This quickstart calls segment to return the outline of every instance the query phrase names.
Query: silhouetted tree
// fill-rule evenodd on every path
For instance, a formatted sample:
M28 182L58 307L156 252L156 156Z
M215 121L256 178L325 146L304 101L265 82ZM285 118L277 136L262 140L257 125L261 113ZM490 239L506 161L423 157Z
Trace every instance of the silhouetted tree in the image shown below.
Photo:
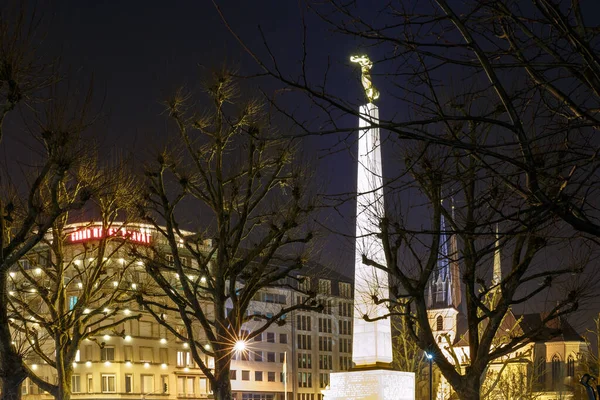
M260 334L273 324L283 324L288 313L296 309L319 309L313 293L305 293L306 298L299 303L289 300L284 304L273 304L270 312L247 315L251 302L261 290L280 287L297 288L297 279L292 276L308 262L307 253L314 234L308 217L315 211L315 199L310 190L314 178L299 164L293 143L278 138L278 133L270 124L261 104L253 100L245 102L238 97L238 84L230 72L217 72L206 89L211 106L196 113L191 107L189 95L180 90L167 104L167 110L176 127L178 136L176 144L156 157L146 170L147 184L145 203L142 207L143 219L153 225L165 241L162 248L156 247L154 256L144 258L147 271L155 281L158 291L148 288L139 300L176 338L188 343L193 359L209 380L216 399L231 400L229 369L234 346L237 341L247 341ZM198 218L208 224L200 233L193 234L182 229L187 218ZM263 321L251 331L242 333L244 323L258 320Z

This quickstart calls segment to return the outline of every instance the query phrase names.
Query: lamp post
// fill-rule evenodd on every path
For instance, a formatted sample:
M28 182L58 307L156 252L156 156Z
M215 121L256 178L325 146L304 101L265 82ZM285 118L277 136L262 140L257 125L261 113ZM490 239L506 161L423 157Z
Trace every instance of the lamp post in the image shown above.
M425 355L428 360L429 364L429 400L433 400L433 387L432 366L433 354L426 352L425 351Z

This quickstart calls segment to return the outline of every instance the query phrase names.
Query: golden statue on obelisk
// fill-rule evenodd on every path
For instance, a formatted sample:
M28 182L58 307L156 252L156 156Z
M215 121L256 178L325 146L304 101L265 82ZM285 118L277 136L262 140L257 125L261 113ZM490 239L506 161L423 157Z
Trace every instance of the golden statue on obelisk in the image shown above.
M370 72L373 64L367 55L354 55L350 57L350 62L358 63L361 67L362 76L361 77L361 81L365 90L365 93L370 103L379 98L380 93L373 85Z

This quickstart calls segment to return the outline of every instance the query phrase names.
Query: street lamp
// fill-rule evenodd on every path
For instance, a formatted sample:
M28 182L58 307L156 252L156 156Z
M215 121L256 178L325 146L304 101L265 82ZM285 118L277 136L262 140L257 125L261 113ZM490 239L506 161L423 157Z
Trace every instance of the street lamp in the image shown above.
M241 352L245 351L246 347L246 342L243 340L239 340L235 342L233 349L236 352Z
M429 364L429 399L432 400L433 398L433 387L432 366L433 354L426 352L425 351L425 355L428 360Z

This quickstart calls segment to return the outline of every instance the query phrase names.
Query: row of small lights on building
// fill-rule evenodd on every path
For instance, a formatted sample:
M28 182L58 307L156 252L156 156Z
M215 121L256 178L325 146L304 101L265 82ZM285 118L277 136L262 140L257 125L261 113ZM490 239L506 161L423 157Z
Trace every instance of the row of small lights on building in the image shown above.
M233 347L233 351L238 352L242 352L246 350L246 341L242 340L237 340ZM90 368L93 364L90 360L84 363L86 367ZM130 360L124 363L126 367L131 367L133 364ZM109 361L105 361L103 366L109 367L113 364ZM149 369L151 364L148 362L143 363L144 368ZM162 369L166 369L169 367L165 362L160 365ZM38 366L37 364L32 364L31 367L32 370L37 370ZM104 335L102 339L108 340L112 337L109 335ZM124 339L126 341L130 341L132 340L131 336L127 335ZM163 338L159 340L163 344L167 343L166 339ZM210 346L211 345L207 344L204 346L206 350L210 350ZM184 342L183 345L184 348L189 348L189 344ZM73 368L77 368L78 364L77 362L73 362ZM185 372L189 372L189 367L184 367L183 370Z
M41 275L42 269L38 267L33 271L37 275ZM200 277L200 283L204 284L207 280L205 276ZM131 284L131 289L137 290L137 286L136 282ZM77 286L79 289L83 289L83 283L78 281ZM197 279L195 275L188 275L188 279L193 280ZM15 272L10 272L9 274L11 278L15 278L16 274ZM113 286L118 287L120 282L117 281L113 281ZM37 289L32 288L28 290L31 293L35 293ZM175 277L179 280L179 274L174 272ZM79 265L81 261L76 259L75 264ZM14 291L10 291L8 295L14 295ZM119 259L121 263L125 263L123 259ZM138 262L138 265L143 265L143 262ZM94 259L89 259L92 260Z

